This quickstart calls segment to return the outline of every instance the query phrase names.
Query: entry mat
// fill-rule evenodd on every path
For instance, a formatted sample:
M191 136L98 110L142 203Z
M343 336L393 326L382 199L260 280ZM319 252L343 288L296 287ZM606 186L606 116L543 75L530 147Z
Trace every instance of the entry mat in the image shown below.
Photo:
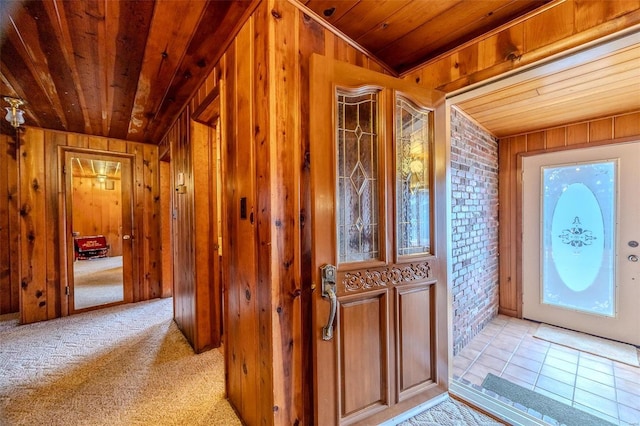
M635 346L569 330L541 323L533 337L537 338L599 356L630 365L636 367L640 367L638 356L638 350Z
M485 378L482 384L482 387L510 400L512 402L534 410L557 421L559 424L563 424L567 426L598 426L613 425L613 424L583 411L555 400L549 397L540 394L504 379L489 373Z

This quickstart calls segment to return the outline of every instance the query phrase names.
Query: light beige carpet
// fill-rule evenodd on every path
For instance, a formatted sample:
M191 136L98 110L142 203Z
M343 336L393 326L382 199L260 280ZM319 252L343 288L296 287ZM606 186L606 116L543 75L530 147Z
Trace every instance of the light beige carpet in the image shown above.
M113 307L40 323L18 326L13 317L2 316L10 325L0 327L0 425L92 425L242 425L225 397L223 353L216 349L196 356L172 319L172 299L157 299L152 301Z
M79 309L111 303L120 302L124 300L122 256L87 259L74 262L74 305L75 309Z
M632 345L601 338L541 323L534 335L534 337L579 350L637 367L640 366L638 355L638 349Z

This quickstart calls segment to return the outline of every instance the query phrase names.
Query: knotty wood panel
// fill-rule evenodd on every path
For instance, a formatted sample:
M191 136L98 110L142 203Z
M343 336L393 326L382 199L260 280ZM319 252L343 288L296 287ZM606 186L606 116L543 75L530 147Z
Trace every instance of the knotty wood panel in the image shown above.
M78 232L80 236L97 235L105 235L110 248L108 256L122 256L122 237L121 233L122 221L122 215L120 203L121 195L121 183L119 179L114 181L114 190L105 190L102 184L91 178L74 177L72 181L73 185L73 231Z
M396 286L396 333L398 341L397 355L398 359L398 399L403 400L415 392L420 385L431 383L434 377L433 361L435 356L433 340L435 323L433 307L435 286L428 284Z
M0 209L8 210L9 279L0 274L0 304L11 311L21 310L21 318L25 323L54 318L68 313L67 305L63 290L66 280L66 273L62 247L64 225L60 213L63 200L60 167L64 163L58 157L58 147L108 147L110 152L124 152L130 143L111 139L97 138L27 127L21 134L21 146L17 157L21 159L19 166L13 158L13 147L11 139L3 136L2 170L6 170L7 180L2 181L8 203L0 205ZM148 194L143 194L141 228L133 244L142 253L146 253L144 262L138 264L142 277L146 277L146 281L134 282L134 286L143 289L133 301L145 300L139 294L154 298L158 296L160 273L153 273L154 265L160 265L159 252L160 236L159 223L143 213L150 209L155 213L159 199L155 196L159 183L157 176L145 169L157 170L157 158L156 147L148 145L149 154L146 165L139 152L141 168L137 172L136 180ZM15 305L16 296L22 291L20 306ZM0 233L6 229L0 221ZM2 250L0 256L8 257Z
M0 314L19 312L19 291L20 287L19 280L20 263L19 229L20 225L19 204L17 149L15 138L5 135L0 135L0 241L4 242L0 244Z
M640 111L626 114L599 119L500 139L499 144L499 208L500 296L500 313L517 317L522 317L522 283L521 279L522 263L522 213L521 209L522 191L520 156L527 153L571 149L621 142L640 138Z
M387 370L388 338L385 331L388 325L387 298L387 290L380 292L368 292L354 300L346 300L340 301L338 319L340 344L344 349L340 352L347 355L339 360L341 404L340 403L341 418L366 410L387 402Z
M34 129L24 133L24 145L20 147L20 179L19 183L21 224L20 237L20 274L21 296L20 317L22 323L30 323L48 319L46 269L47 243L46 245L45 168L44 131L40 129Z
M190 103L192 111L209 111L208 105L201 102L212 102L211 94L219 90L223 148L223 216L224 244L223 269L226 301L225 324L227 375L227 392L230 400L247 424L293 424L301 421L312 425L313 413L310 360L311 335L305 332L310 326L310 296L311 292L310 257L311 247L309 210L310 196L308 161L309 115L308 82L309 57L316 52L381 71L379 65L285 1L261 3L231 45L204 85L200 87ZM254 225L249 219L239 219L239 200L247 196L247 216L254 212ZM218 74L224 83L218 86L214 80ZM172 149L172 170L177 170Z

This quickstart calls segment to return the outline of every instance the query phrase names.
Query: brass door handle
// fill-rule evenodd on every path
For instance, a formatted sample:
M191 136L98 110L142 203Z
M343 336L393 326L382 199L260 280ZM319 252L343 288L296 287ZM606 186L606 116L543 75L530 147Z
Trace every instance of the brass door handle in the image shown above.
M326 341L333 339L333 324L335 319L337 308L336 281L336 267L328 264L321 267L322 283L322 292L321 294L323 298L328 298L330 303L330 311L327 325L322 328L322 339Z

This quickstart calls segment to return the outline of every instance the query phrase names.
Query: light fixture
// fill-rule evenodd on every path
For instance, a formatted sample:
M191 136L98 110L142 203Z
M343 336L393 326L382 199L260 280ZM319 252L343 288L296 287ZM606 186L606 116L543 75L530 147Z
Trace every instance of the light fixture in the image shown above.
M26 103L23 100L15 98L9 97L4 97L5 101L10 104L10 107L5 107L7 113L5 119L15 128L17 128L25 122L24 116L24 111L18 108Z
M104 183L106 181L107 177L106 175L102 174L97 174L96 177L97 181L101 183Z

